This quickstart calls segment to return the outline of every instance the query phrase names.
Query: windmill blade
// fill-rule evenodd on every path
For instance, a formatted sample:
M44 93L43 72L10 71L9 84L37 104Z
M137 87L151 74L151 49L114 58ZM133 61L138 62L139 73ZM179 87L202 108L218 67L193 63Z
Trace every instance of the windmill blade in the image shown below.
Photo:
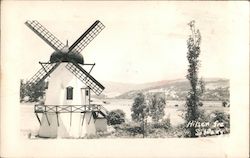
M80 53L96 36L106 27L98 20L93 24L92 24L90 28L82 34L82 36L77 39L75 43L70 46L69 51L69 52L73 51L74 52Z
M35 20L33 21L26 21L25 24L41 38L54 49L54 50L59 51L63 48L65 47L65 45L51 33L37 21Z
M36 86L44 80L59 66L61 62L57 62L59 63L53 63L43 64L42 68L40 69L39 70L28 82L28 83L34 85L32 86Z
M87 72L79 65L77 63L73 62L72 63L68 63L66 66L67 69L72 73L80 80L89 87L90 87L90 88L96 95L100 95L105 88L103 85L102 85Z

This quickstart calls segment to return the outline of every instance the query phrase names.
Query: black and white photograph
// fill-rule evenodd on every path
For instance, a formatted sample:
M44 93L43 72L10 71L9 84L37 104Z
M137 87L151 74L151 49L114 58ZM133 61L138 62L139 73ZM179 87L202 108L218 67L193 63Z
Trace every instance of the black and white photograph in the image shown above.
M1 157L223 157L249 157L249 152L249 2L217 1L75 1L2 1L1 8Z

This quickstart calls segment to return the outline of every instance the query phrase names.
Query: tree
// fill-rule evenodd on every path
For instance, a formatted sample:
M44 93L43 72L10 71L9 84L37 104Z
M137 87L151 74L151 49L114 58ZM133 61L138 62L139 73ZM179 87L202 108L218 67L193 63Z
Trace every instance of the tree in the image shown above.
M26 96L25 88L24 87L24 82L22 78L20 81L20 102L22 102L23 101L25 96Z
M35 102L39 100L39 98L42 98L44 96L45 92L45 90L47 87L48 82L43 81L39 84L36 86L35 87L34 83L28 83L27 81L25 84L23 80L21 80L20 83L20 101L22 101L25 96L29 97L29 102Z
M107 117L108 123L112 125L121 124L125 122L125 114L122 110L118 109L114 110L113 110L108 113Z
M141 93L138 93L136 97L135 96L134 101L131 109L132 113L131 112L132 120L141 124L143 132L143 139L145 136L145 127L147 123L148 113L149 115L149 109L146 103L145 95L144 94L140 92Z
M165 111L164 111L166 103L165 98L165 94L163 93L153 93L155 94L148 95L148 100L149 112L149 116L151 116L153 122L157 122L162 119L163 119L164 115L165 115Z
M186 98L186 104L187 110L186 115L185 117L187 122L194 121L198 121L201 116L198 106L200 99L200 98L204 91L204 82L202 79L198 80L198 73L200 65L199 54L200 56L200 50L201 36L199 30L195 28L195 22L194 20L187 24L189 25L191 30L191 34L188 39L187 42L187 49L188 47L187 58L189 63L188 68L188 73L186 76L190 83L191 87ZM196 137L195 133L196 133L194 125L193 127L189 127L188 134L189 137ZM199 85L200 87L197 86Z

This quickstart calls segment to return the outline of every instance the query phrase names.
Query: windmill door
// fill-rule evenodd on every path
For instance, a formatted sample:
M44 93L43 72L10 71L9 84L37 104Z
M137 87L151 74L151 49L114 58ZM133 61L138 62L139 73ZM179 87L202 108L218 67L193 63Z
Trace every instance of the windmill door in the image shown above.
M82 102L83 105L89 105L90 103L90 89L88 88L81 88L81 92Z

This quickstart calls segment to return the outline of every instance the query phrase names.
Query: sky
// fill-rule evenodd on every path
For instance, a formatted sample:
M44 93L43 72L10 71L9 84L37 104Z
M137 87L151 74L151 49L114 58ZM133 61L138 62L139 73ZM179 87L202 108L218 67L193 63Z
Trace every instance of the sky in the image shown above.
M158 1L154 2L136 1L104 2L96 1L92 2L88 1L77 2L59 1L54 2L46 1L30 2L25 1L19 2L8 2L4 1L2 12L2 41L3 50L1 54L2 61L8 63L2 65L3 70L10 70L10 67L18 69L17 77L26 79L31 77L41 66L37 63L40 61L46 62L54 50L43 41L23 23L27 20L37 20L65 44L68 39L70 46L95 20L99 20L107 27L81 52L84 57L85 63L96 63L96 65L91 73L93 77L100 81L111 81L127 83L141 83L185 78L187 72L188 64L186 57L187 53L187 47L186 40L191 32L187 23L192 20L196 21L195 26L200 30L202 38L201 45L201 66L199 75L205 78L210 77L230 78L233 60L233 54L237 53L238 48L248 40L245 30L248 30L248 10L248 5L241 5L244 3L228 2L204 2L198 1L194 2L184 1L179 2L175 1Z

